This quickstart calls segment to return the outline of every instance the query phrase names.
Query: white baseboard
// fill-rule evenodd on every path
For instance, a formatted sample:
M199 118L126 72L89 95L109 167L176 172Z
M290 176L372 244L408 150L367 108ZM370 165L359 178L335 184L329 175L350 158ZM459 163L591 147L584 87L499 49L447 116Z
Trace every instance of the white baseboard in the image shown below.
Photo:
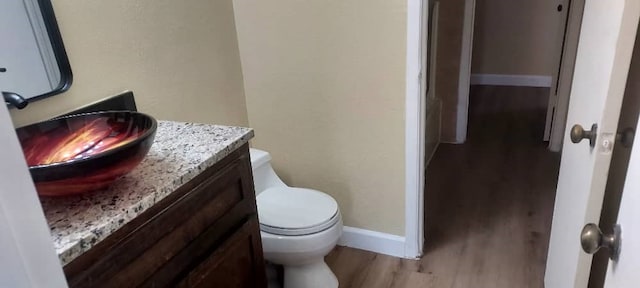
M343 229L343 234L337 245L350 247L396 257L406 258L405 251L405 237L384 233L368 230L346 226Z
M518 75L496 74L471 74L471 85L487 85L510 86L544 87L551 87L552 83L552 77L544 75Z

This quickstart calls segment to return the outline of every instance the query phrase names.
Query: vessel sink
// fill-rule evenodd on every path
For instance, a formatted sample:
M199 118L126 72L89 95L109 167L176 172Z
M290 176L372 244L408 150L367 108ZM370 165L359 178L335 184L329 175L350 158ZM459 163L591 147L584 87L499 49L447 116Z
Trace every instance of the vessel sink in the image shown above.
M106 188L119 178L133 170L144 158L152 145L157 127L157 121L152 117L142 113L130 111L105 111L61 117L16 129L33 181L40 196L67 196Z

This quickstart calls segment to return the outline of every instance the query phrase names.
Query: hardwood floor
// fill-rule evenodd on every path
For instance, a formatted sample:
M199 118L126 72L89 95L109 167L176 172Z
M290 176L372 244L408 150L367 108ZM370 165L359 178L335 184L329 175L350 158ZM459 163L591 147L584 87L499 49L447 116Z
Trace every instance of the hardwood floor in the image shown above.
M472 86L468 142L462 145L441 144L428 167L425 199L426 247L425 255L418 261L402 259L339 246L327 258L327 262L337 275L342 288L377 287L393 287L482 288L543 287L543 280L560 156L546 150L546 143L542 141L548 88Z

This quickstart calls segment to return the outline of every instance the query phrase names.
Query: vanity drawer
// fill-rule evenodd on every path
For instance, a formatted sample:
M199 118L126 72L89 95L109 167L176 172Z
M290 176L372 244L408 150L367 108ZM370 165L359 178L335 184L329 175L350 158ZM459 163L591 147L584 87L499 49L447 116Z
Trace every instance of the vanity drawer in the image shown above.
M254 193L250 162L248 155L248 147L244 146L207 170L162 201L149 209L77 259L68 264L64 269L71 287L131 287L146 286L161 287L189 274L190 270L195 268L200 261L216 250L222 241L231 235L249 219L257 219Z

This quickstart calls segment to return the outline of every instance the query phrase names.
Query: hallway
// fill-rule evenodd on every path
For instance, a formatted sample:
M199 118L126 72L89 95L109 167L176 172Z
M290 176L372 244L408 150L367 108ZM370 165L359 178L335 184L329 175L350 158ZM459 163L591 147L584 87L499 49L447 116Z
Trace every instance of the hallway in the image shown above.
M543 287L543 279L560 155L548 151L542 139L544 128L548 88L492 86L472 86L470 101L468 141L463 145L441 144L428 167L425 200L425 230L426 237L425 254L420 261L404 260L339 246L326 260L336 272L343 287L450 287L455 288L478 287Z

